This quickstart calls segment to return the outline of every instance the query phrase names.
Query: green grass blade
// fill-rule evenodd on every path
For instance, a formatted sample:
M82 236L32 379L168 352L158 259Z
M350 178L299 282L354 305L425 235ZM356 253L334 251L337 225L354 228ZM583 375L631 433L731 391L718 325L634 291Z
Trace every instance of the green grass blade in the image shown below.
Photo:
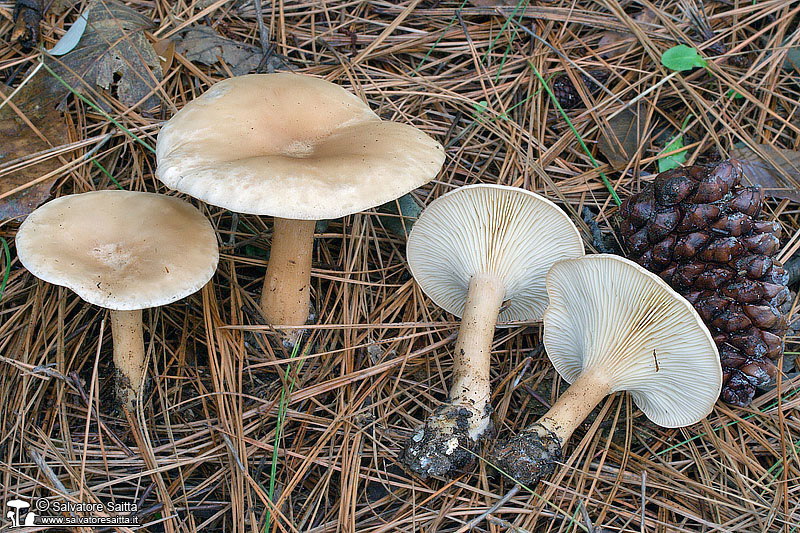
M8 244L4 237L0 237L0 241L2 242L2 253L5 260L5 267L2 282L0 282L0 301L2 301L9 277L10 273L11 260L11 256Z
M58 81L83 102L123 131L149 151L155 154L155 149L112 117L83 95L76 90L46 64L43 58L40 58L41 63L46 70Z
M528 64L547 92L552 101L576 137L579 143L589 158L595 168L599 168L599 164L594 158L577 130L574 126L566 113L560 105L557 99L535 66L528 60ZM599 173L603 182L617 205L621 205L621 201L610 182L604 173L601 170Z
M273 499L277 469L278 452L286 411L291 394L295 385L297 372L301 370L304 360L301 360L297 366L297 370L292 377L287 389L286 385L282 390L280 397L278 415L276 425L276 432L273 447L273 454L270 469L270 475L268 495L270 502ZM300 349L300 342L298 341L295 345L289 359L295 359ZM271 515L269 509L266 509L265 533L269 530ZM284 376L284 383L288 380L291 370L291 364L288 364Z

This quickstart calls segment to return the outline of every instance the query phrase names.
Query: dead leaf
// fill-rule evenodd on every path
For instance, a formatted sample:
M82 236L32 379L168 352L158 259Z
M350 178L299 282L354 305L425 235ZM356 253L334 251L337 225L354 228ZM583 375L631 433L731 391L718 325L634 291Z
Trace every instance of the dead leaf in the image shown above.
M219 62L220 58L227 64L233 74L237 76L245 74L254 70L258 67L263 54L260 48L223 37L215 32L212 28L205 26L195 26L184 32L181 39L175 46L175 51L185 56L188 60L208 65L213 65Z
M11 105L7 105L0 109L0 137L3 141L0 145L0 165L4 165L23 157L46 150L65 142L68 137L67 126L60 113L56 108L56 104L63 94L52 92L47 79L49 75L42 69L13 97L13 103L49 142L44 140L16 113ZM0 200L0 220L26 216L45 201L49 197L51 188L58 175L36 183ZM10 173L0 172L0 196L28 184L60 167L61 163L56 156L47 158L43 161ZM4 86L3 91L5 96L10 95L12 90Z
M175 42L170 39L163 39L153 43L153 47L159 58L162 74L166 74L171 66L174 59L175 47Z
M82 13L75 21L65 33L48 52L50 55L57 56L64 55L75 49L78 44L86 29L87 21L86 13Z
M758 144L759 149L766 155L768 159L763 159L755 152L749 148L744 146L733 148L730 152L730 156L741 161L744 174L754 185L761 185L766 195L774 198L787 199L800 204L800 191L797 179L800 175L800 152L786 149L779 149L767 144ZM788 180L785 176L789 176Z
M618 169L626 167L637 155L646 133L645 126L646 114L643 107L639 103L622 111L608 121L608 127L601 127L601 134L598 140L598 148L606 157L613 168Z
M626 47L622 46L614 46L628 39L631 39L635 36L630 32L623 32L607 30L603 34L597 45L597 49L602 50L611 49L606 52L601 52L601 57L606 58L612 58L621 55L629 50L630 46ZM634 15L633 19L637 24L642 25L651 24L656 21L656 16L654 12L647 8ZM631 42L631 46L635 43Z
M161 66L157 54L144 34L145 29L152 27L152 21L132 8L113 0L92 0L86 10L87 27L76 48L58 60L52 58L48 63L69 85L80 92L99 87L113 92L117 99L126 106L134 106L139 102L142 109L148 110L159 104L159 98L151 93L162 78Z
M38 45L40 34L40 26L43 16L44 6L42 0L17 0L14 6L13 17L15 24L11 37L12 42L19 40L24 50L29 50Z

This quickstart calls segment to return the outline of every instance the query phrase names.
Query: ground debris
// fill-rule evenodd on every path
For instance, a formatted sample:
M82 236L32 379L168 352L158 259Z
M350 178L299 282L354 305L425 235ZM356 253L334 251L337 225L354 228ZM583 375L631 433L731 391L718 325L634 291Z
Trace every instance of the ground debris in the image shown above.
M54 87L46 79L49 75L41 68L16 94L10 103L0 109L0 135L4 141L0 145L0 197L0 220L26 216L49 197L51 188L58 176L54 172L63 164L57 154L36 158L35 154L49 150L64 142L68 137L68 128L56 105L65 92ZM3 88L5 95L11 95L11 89Z
M138 107L145 111L157 106L161 100L154 91L163 77L159 58L143 31L153 26L152 20L133 8L112 0L93 0L86 9L87 23L86 29L76 48L60 58L53 58L49 60L53 70L71 87L77 91L95 96L98 88L106 89L125 106ZM99 99L96 103L106 110L110 110L110 104Z

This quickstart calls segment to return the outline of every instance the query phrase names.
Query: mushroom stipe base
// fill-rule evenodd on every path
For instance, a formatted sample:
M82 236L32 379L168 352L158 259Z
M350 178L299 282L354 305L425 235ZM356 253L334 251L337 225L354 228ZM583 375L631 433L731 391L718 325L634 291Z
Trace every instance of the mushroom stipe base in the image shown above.
M115 396L119 405L131 410L135 407L138 392L144 380L144 373L145 353L143 335L142 310L110 310L113 342L113 358L115 366Z
M261 347L265 342L269 342L272 347L277 350L287 350L291 352L297 344L301 345L308 340L311 333L309 329L277 330L260 331L259 332L244 330L244 341L247 348L252 352L259 355L265 355L265 351ZM270 325L263 319L263 315L251 307L243 306L242 309L250 318L253 325L264 326ZM317 313L313 301L309 305L308 317L305 323L306 327L315 324L317 319ZM298 333L292 337L286 334L286 331L293 331Z
M407 441L400 460L411 470L424 479L429 476L448 476L462 470L474 462L478 450L482 441L494 435L494 427L490 419L483 432L475 440L469 435L474 425L472 418L488 419L491 413L491 407L486 403L486 412L481 415L473 410L464 406L447 403L438 407L426 420L424 425L418 429Z
M561 440L556 433L537 423L520 434L510 438L499 441L495 446L491 463L504 474L510 477L516 482L532 488L539 480L552 474L563 457Z

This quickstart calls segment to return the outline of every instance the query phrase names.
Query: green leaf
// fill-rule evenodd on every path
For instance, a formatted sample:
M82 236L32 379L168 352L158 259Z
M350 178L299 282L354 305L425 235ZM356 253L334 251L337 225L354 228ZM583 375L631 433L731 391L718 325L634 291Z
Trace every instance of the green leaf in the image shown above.
M698 52L695 48L681 44L673 47L667 50L662 54L661 63L666 67L675 71L685 71L700 67L707 67L707 62Z
M394 201L394 200L382 205L377 208L377 212L395 216L379 216L380 221L386 229L398 236L405 238L416 220L420 215L422 208L417 202L411 194L406 194Z
M678 167L686 161L686 150L669 155L666 155L658 159L658 166L659 172L664 172ZM684 147L682 135L678 133L665 147L663 153L669 153Z
M732 89L731 89L726 93L726 97L731 98L735 100L743 99L744 97L743 95L737 92L736 92Z
M484 100L479 101L481 102L473 103L473 107L477 116L479 116L483 114L486 110L488 106L488 101Z

